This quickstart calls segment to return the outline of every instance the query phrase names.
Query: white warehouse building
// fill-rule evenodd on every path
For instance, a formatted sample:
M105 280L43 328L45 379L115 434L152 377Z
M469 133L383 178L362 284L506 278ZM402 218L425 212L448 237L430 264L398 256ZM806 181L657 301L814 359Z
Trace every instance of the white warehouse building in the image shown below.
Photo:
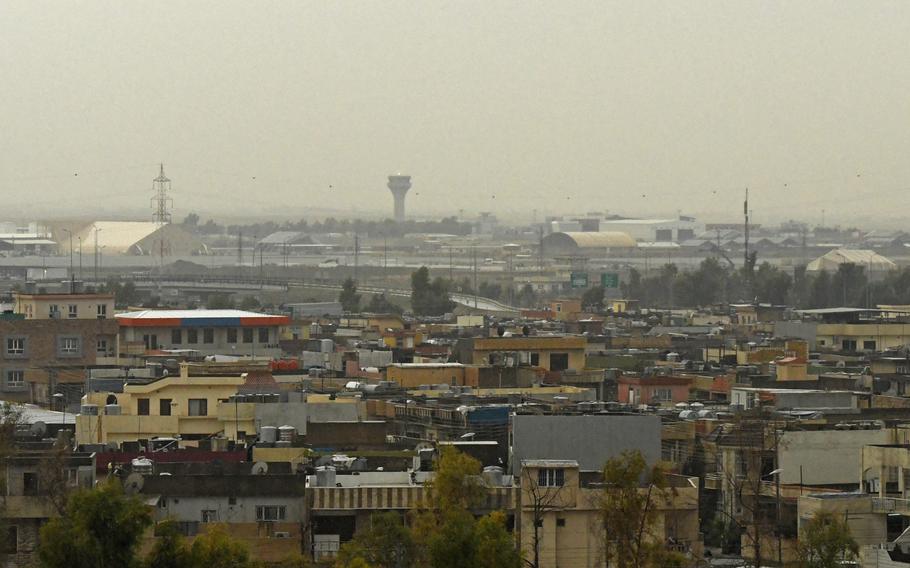
M693 238L705 232L705 224L696 221L695 217L680 216L674 219L628 219L604 220L600 222L600 231L616 231L625 233L631 236L638 242L682 242Z

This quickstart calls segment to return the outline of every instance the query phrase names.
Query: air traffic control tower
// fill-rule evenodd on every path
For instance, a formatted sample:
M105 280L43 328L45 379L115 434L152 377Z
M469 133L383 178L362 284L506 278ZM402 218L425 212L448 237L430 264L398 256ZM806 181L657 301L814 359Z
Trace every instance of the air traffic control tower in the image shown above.
M394 199L394 218L396 222L403 222L405 219L405 197L408 191L411 187L411 176L397 174L388 176L388 189L392 192Z

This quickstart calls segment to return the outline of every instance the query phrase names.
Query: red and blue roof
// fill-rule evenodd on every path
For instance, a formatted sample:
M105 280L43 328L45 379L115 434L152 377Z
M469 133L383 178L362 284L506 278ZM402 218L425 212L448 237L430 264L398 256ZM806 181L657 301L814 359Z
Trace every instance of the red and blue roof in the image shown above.
M264 314L240 310L223 309L213 310L147 310L122 313L115 316L120 326L129 327L177 327L186 328L219 327L263 327L288 325L290 321L290 316Z

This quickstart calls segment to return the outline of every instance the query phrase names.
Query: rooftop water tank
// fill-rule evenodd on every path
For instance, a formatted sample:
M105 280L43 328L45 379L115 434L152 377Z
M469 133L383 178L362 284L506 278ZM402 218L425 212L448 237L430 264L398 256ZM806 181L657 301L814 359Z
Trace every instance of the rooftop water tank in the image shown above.
M273 443L277 441L278 431L277 427L271 426L262 426L260 429L260 441L268 443Z

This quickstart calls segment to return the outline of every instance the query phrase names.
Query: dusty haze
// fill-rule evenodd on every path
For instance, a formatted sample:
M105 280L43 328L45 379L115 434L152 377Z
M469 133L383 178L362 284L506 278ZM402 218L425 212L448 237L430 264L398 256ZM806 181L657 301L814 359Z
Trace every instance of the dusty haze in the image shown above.
M672 214L679 210L715 219L739 220L743 187L750 186L757 223L796 217L817 223L824 208L830 221L898 220L910 189L910 57L910 5L906 2L485 2L174 2L45 2L6 0L0 4L0 130L0 169L10 212L40 216L90 214L149 217L150 185L160 159L174 182L175 213L305 215L314 208L359 214L391 212L385 176L400 170L414 177L407 210L414 215L486 210L523 215L607 210L627 214Z

